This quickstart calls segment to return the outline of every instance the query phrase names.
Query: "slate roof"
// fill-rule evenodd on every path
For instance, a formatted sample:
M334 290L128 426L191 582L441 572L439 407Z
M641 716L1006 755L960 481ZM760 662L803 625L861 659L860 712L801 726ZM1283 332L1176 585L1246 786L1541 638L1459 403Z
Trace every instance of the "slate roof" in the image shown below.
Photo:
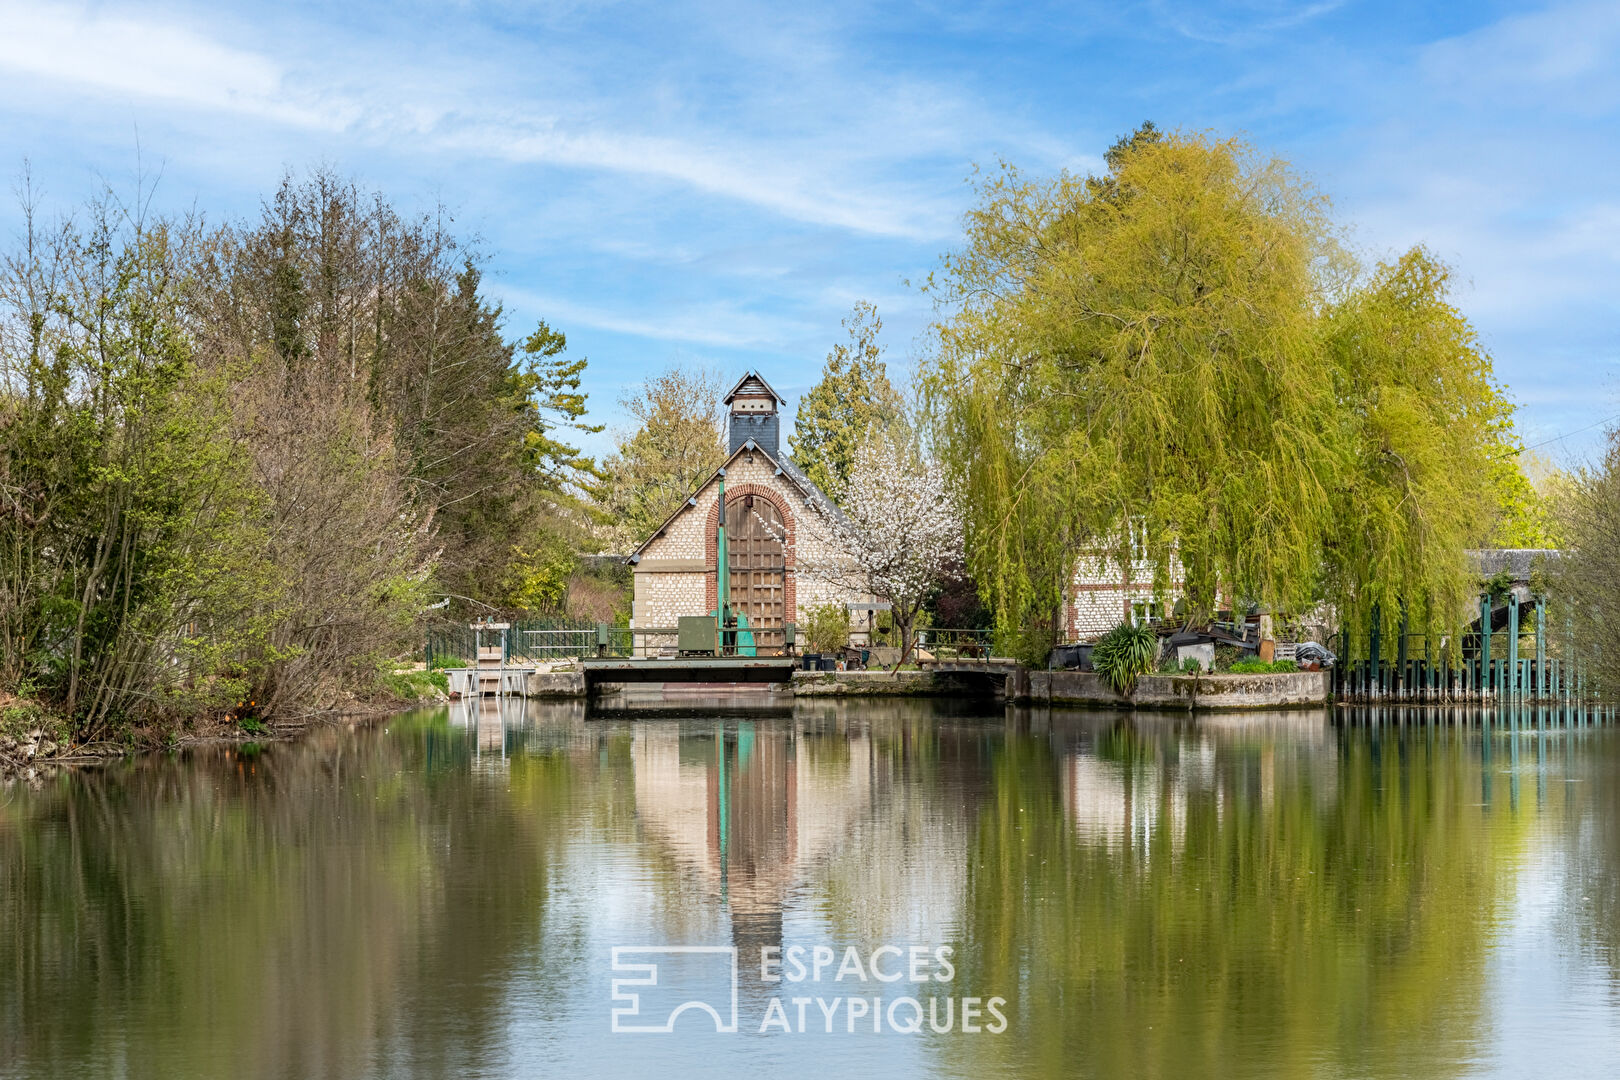
M748 371L744 375L722 399L722 404L730 404L733 399L741 394L746 393L750 395L768 395L782 405L786 405L786 399L776 393L758 372Z
M807 502L819 512L832 518L846 528L852 528L853 524L844 512L812 481L788 460L777 458L750 439L729 456L722 466L702 481L685 502L630 554L628 561L633 564L639 560L644 550L665 532L670 524L683 512L690 508L696 495L714 481L721 469L728 467L741 453L752 452L761 455L769 462L799 490Z

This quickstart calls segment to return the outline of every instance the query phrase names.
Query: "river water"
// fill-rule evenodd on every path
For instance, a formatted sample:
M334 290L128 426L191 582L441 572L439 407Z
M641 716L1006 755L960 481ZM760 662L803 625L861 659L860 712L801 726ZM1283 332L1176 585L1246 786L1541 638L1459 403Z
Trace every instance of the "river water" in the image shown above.
M258 748L207 747L57 774L40 788L0 787L0 1076L7 1077L1010 1077L1611 1077L1620 1074L1620 731L1606 727L1545 730L1416 723L1335 724L1328 713L1184 717L1006 710L961 703L839 701L753 711L695 705L684 719L586 718L580 706L511 702L425 711Z

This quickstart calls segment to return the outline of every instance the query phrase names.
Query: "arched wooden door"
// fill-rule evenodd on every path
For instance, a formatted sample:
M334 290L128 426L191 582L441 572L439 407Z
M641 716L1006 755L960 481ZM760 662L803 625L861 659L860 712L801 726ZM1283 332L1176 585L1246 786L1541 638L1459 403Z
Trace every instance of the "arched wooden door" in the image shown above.
M766 499L745 495L727 501L726 528L730 567L730 598L733 608L746 616L760 654L780 654L784 644L786 585L785 547L786 530L779 511Z

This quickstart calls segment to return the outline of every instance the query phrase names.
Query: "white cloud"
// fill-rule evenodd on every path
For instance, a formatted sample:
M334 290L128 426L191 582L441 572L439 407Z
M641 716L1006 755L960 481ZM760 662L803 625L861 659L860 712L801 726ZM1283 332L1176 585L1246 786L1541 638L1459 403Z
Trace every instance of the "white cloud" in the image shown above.
M259 119L356 138L395 149L412 144L421 152L641 176L679 184L718 198L757 207L796 221L876 236L921 239L946 236L954 224L955 207L885 173L899 160L957 136L937 102L918 89L891 95L879 108L879 121L829 137L816 133L708 131L701 122L645 130L613 120L615 112L640 113L620 100L589 96L580 80L556 100L512 100L492 92L500 77L426 48L418 71L399 63L357 69L352 61L322 65L318 46L300 53L304 67L285 68L264 54L239 48L173 21L51 4L19 4L0 0L0 70L53 81L85 92L181 104L191 109ZM325 71L345 71L349 84L334 82Z
M734 303L710 301L681 305L675 310L662 309L631 316L620 309L584 303L561 296L492 281L486 285L505 304L540 313L552 324L563 327L580 326L652 340L731 349L783 349L792 338L812 332L809 325L777 315L756 314Z
M734 152L701 151L677 139L609 131L567 131L559 125L518 124L507 127L468 126L432 138L441 147L510 160L639 174L680 182L700 191L760 207L802 222L834 226L872 235L923 239L942 236L949 228L949 220L931 200L896 198L832 184L806 185L801 161L791 160L775 165L746 160Z
M345 122L343 115L321 109L288 91L284 72L264 56L230 47L182 27L66 7L0 2L0 68L116 95L164 100L199 108L246 113L302 126L336 128Z
M1229 46L1250 45L1283 31L1292 29L1331 13L1344 5L1345 0L1319 0L1307 3L1298 3L1291 0L1241 0L1235 3L1217 3L1201 0L1189 4L1166 0L1153 0L1150 7L1159 21L1184 36L1194 40Z
M1563 114L1589 115L1620 105L1620 69L1615 60L1620 51L1620 5L1604 2L1563 4L1527 14L1511 16L1476 31L1432 44L1424 53L1420 65L1433 90L1453 100L1466 102L1472 107L1488 104L1519 110L1553 105Z

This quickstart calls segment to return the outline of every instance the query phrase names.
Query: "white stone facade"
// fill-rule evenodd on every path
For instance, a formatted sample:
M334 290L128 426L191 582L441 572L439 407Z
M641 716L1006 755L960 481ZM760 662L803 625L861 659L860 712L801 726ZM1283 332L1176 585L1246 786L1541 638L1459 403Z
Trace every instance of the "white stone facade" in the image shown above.
M1123 562L1114 553L1088 552L1078 557L1065 610L1066 639L1071 641L1098 636L1121 624L1139 619L1155 602L1153 564L1142 557ZM1172 554L1167 591L1156 598L1168 609L1181 597L1182 567Z
M633 567L634 595L631 625L636 628L674 627L679 616L705 614L715 609L715 532L719 478L711 478L665 526L639 550ZM727 502L748 495L767 498L777 507L787 532L785 547L786 609L796 624L803 626L808 610L821 604L869 603L870 597L807 572L802 564L825 565L829 559L849 560L834 538L818 499L809 494L762 450L741 449L725 465Z

